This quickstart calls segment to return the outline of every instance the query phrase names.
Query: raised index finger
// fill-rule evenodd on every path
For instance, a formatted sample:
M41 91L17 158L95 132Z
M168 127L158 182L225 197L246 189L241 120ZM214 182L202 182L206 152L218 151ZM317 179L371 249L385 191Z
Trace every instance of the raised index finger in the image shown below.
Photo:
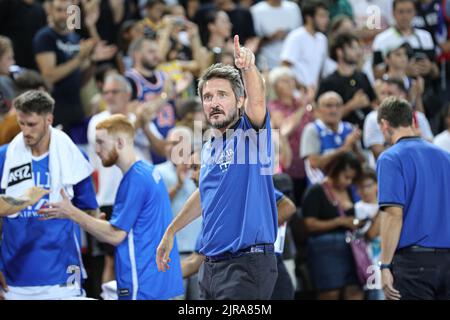
M239 58L240 56L240 50L239 37L240 36L236 35L234 37L234 54L236 58Z

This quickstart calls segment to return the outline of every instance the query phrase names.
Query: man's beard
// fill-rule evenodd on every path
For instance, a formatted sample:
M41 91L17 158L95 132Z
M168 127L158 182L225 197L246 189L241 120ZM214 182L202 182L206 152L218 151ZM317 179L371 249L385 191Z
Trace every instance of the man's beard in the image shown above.
M210 121L210 117L208 116L206 116L207 121L210 126L216 129L222 129L226 128L237 120L239 116L239 109L237 109L236 112L230 115L223 120L219 122L215 122L214 124Z
M141 63L144 68L149 71L154 71L156 69L156 65L148 62L144 59L142 59Z
M44 128L42 135L41 135L33 141L30 142L32 143L27 143L27 140L28 136L24 136L24 141L27 147L32 148L36 147L42 140L44 137L48 132L48 128L46 129Z
M314 19L313 25L314 31L317 32L321 32L323 33L322 29L321 31L316 21Z
M69 30L67 24L68 23L64 20L65 21L53 22L53 24L55 29L59 32L65 32Z
M102 163L104 167L110 167L116 164L119 156L116 150L117 149L112 149L109 153L107 158L106 159L102 159Z
M353 60L349 58L347 54L344 54L343 57L344 62L348 65L352 65L353 66L357 65L357 63L356 59L353 59Z

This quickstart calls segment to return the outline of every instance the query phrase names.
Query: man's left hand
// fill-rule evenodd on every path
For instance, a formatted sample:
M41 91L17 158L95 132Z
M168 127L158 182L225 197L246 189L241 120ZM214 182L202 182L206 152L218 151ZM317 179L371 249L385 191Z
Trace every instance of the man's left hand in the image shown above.
M381 271L382 277L382 287L387 300L400 300L401 296L399 291L394 288L393 285L394 280L390 269L384 269Z
M255 56L251 50L245 47L241 47L239 43L239 36L235 34L234 41L234 54L235 64L237 68L242 70L244 71L250 69L251 67L255 66Z

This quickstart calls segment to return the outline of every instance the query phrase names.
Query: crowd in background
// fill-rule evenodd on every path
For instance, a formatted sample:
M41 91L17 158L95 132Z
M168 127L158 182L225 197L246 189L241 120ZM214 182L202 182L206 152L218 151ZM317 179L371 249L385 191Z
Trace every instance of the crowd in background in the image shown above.
M379 286L370 287L359 284L344 231L358 229L367 239L371 257L375 264L380 250L375 161L387 146L377 121L377 107L387 96L397 96L408 100L414 108L414 123L417 134L450 152L450 0L301 0L297 1L275 0L258 1L250 0L74 0L0 0L0 146L9 143L20 131L12 104L12 99L28 89L47 90L55 100L54 125L65 131L79 147L86 151L95 169L94 181L101 210L110 215L122 173L116 168L104 168L95 154L95 125L110 115L120 113L128 116L136 126L135 148L141 157L153 163L162 175L170 196L173 214L177 214L196 187L189 175L190 166L171 162L169 155L181 137L192 140L194 149L200 148L202 143L194 133L194 122L206 130L200 98L197 94L197 78L213 63L233 64L233 35L238 34L242 45L255 52L258 66L266 80L268 108L273 129L279 129L276 144L280 147L274 180L276 187L295 202L298 211L288 224L284 254L284 261L290 272L296 298L345 299L382 299ZM101 285L114 279L113 249L86 235L83 254L89 277L84 285L89 296L100 298ZM193 252L201 224L200 218L177 235L179 252L186 257ZM320 182L331 180L337 202L344 212L342 216ZM186 298L196 298L195 279L191 277L186 283Z

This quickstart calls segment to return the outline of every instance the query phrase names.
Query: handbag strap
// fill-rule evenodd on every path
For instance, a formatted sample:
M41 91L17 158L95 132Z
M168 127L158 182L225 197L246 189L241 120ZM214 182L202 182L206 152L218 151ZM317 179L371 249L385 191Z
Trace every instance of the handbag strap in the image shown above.
M327 181L323 181L325 182L322 182L322 187L328 200L329 200L331 204L337 208L340 215L340 216L344 217L346 216L344 211L343 209L335 197L331 189L331 187Z

